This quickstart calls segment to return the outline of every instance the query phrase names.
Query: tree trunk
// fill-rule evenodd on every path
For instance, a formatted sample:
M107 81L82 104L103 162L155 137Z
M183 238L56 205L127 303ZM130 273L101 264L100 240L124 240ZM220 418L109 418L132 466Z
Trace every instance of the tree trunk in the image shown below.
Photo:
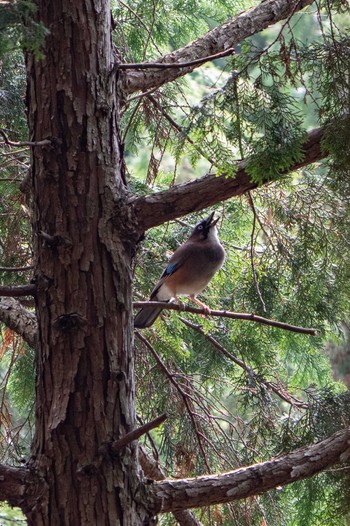
M36 430L30 465L45 481L45 491L36 507L25 510L30 525L112 525L134 526L147 523L136 450L131 444L117 456L105 455L105 443L119 439L133 429L135 421L131 322L131 267L136 242L132 221L127 212L118 130L118 104L114 75L110 75L113 64L110 25L111 18L109 2L94 1L77 3L66 0L38 0L38 18L49 31L45 39L44 58L27 57L29 121L32 141L51 139L51 145L33 148L33 220L36 263L38 328Z

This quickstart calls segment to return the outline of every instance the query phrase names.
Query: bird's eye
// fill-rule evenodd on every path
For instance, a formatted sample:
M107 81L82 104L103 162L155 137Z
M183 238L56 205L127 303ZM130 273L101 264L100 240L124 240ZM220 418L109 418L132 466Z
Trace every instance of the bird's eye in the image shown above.
M203 225L198 225L198 230L202 230L203 229Z

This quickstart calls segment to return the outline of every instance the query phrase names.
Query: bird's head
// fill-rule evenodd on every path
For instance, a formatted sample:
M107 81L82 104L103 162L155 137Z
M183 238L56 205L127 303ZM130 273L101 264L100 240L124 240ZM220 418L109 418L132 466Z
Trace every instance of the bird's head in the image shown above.
M207 218L198 223L194 229L191 234L190 239L195 240L204 240L217 237L217 229L216 225L221 216L214 219L215 212L212 212Z

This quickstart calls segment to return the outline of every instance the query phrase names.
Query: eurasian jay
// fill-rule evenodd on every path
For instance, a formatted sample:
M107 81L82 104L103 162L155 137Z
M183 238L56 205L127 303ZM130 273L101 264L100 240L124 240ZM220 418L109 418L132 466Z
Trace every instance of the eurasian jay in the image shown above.
M216 225L219 219L214 219L214 211L208 217L196 225L188 240L176 249L161 277L150 295L150 300L167 302L181 295L187 296L203 308L210 312L209 308L195 297L202 292L216 272L222 267L225 257L225 252L218 238ZM143 328L150 327L161 312L162 307L152 306L146 306L139 311L134 320L134 328Z

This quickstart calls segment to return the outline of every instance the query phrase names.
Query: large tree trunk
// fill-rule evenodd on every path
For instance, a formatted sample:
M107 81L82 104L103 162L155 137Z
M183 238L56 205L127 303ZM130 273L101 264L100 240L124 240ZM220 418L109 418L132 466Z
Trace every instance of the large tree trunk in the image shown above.
M131 322L131 280L130 271L135 244L132 238L132 225L127 215L120 149L118 142L118 103L113 77L109 3L96 0L78 3L67 0L38 0L38 17L48 30L42 59L27 58L29 119L32 141L50 138L53 146L33 148L33 217L37 266L37 312L39 328L39 345L37 357L37 386L36 433L32 451L31 465L46 481L46 490L35 508L26 510L29 523L35 525L110 525L136 526L144 522L145 516L135 447L126 447L118 457L106 456L104 443L118 439L133 428L135 421Z

